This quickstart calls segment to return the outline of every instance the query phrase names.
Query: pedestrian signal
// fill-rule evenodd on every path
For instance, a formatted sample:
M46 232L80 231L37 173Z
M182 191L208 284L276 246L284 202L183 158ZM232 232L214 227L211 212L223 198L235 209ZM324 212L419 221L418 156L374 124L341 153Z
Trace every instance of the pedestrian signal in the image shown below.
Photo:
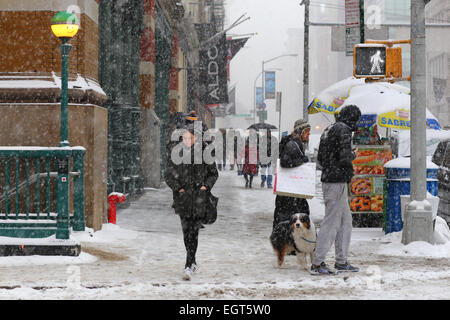
M359 44L354 47L354 77L359 78L402 78L402 56L400 47L393 47L383 44Z

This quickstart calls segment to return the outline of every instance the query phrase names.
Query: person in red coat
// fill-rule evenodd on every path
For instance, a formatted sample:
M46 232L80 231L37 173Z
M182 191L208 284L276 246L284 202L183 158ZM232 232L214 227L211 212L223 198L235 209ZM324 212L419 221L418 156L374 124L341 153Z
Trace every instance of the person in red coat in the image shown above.
M252 142L249 136L246 140L244 152L245 154L244 162L242 170L243 175L246 181L245 188L252 188L253 177L257 175L258 171L259 154L258 152L257 141ZM250 135L255 134L255 132L251 130Z

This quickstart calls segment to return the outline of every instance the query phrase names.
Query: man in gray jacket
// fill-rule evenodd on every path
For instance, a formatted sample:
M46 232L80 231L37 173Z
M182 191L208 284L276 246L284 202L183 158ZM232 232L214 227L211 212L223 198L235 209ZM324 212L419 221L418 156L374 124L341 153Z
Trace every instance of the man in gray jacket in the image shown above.
M322 169L321 181L325 206L325 215L322 221L318 235L315 252L315 257L311 267L311 273L321 275L332 274L335 272L328 268L324 261L327 254L334 242L335 245L335 269L339 271L346 271L357 272L359 269L349 264L347 260L351 237L352 229L352 218L348 201L348 185L353 175L353 166L352 161L356 158L351 148L352 131L356 131L356 124L359 120L361 116L361 112L357 106L353 105L348 105L343 107L336 116L336 122L328 127L322 134L320 141L317 160Z

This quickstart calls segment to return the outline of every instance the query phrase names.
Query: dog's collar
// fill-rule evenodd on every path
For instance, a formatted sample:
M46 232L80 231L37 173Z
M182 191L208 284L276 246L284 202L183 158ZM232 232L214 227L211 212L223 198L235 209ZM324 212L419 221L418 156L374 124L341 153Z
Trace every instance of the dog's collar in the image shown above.
M309 243L316 243L316 241L312 241L307 239L303 237L301 237L301 239Z

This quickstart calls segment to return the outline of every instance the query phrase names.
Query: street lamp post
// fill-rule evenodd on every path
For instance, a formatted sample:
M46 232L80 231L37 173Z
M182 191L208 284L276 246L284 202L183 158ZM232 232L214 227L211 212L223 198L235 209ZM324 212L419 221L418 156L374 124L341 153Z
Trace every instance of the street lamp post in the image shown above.
M75 36L79 28L79 22L75 14L64 11L59 11L53 18L51 22L51 28L55 36L62 40L62 44L59 46L62 58L61 79L61 104L60 127L60 140L59 147L69 147L68 134L68 60L70 51L72 47L68 42ZM57 222L56 239L69 239L69 153L58 153L58 178L56 186L57 190L56 194L57 218Z
M59 47L62 59L61 78L61 107L60 130L60 147L69 146L68 135L68 60L72 45L68 43L76 34L79 28L79 22L75 14L64 11L59 11L53 18L51 22L51 28L55 36L61 39L62 43Z
M280 58L289 56L292 57L296 57L299 55L297 54L284 54L270 59L268 60L263 60L262 63L262 70L261 75L262 79L261 80L262 84L262 88L263 102L264 104L265 96L264 78L265 68L265 64L266 64ZM259 121L263 123L264 122L263 117L262 119L260 115L259 120Z

